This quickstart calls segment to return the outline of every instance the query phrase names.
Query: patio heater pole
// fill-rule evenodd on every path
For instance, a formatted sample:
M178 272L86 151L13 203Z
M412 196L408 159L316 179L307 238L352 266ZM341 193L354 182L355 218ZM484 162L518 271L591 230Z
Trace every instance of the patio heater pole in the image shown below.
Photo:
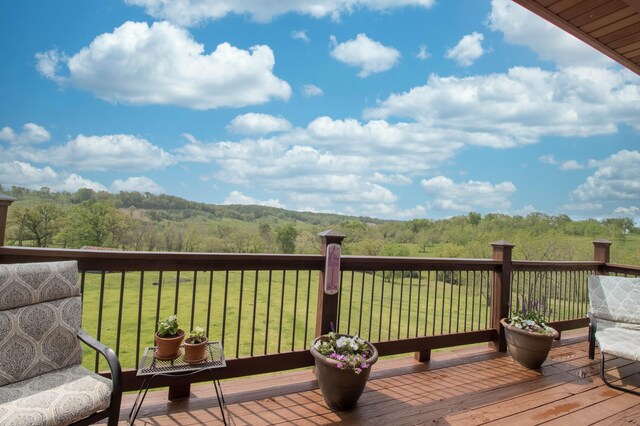
M317 308L316 327L316 337L329 332L332 326L337 330L338 324L336 323L337 319L338 302L339 296L339 290L333 294L328 294L325 290L325 271L321 270L319 276ZM331 244L341 245L342 241L346 236L334 230L328 230L318 234L322 241L321 255L327 256L327 247ZM337 273L339 278L340 274L338 269Z

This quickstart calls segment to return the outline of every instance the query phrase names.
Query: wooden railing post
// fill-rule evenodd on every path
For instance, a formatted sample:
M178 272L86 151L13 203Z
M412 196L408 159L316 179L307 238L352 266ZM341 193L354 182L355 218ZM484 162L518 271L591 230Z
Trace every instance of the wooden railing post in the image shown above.
M332 323L337 329L337 316L339 292L335 294L326 294L324 290L325 274L323 269L319 274L317 309L316 326L316 337L331 331ZM321 255L327 256L327 246L330 244L336 244L341 245L342 241L346 236L333 230L329 230L318 234L322 241Z
M0 246L4 246L6 233L8 212L8 208L16 199L5 194L0 193Z
M500 324L500 319L508 317L509 313L509 303L511 292L512 258L512 252L514 245L503 240L491 243L493 250L493 260L501 261L502 265L501 272L493 274L493 282L491 308L492 318L492 326L498 333L497 340L492 343L495 350L501 352L505 352L507 348L504 332Z
M601 273L606 273L606 263L610 263L610 247L612 244L612 242L607 240L602 239L593 241L594 249L594 261L602 263L599 269Z

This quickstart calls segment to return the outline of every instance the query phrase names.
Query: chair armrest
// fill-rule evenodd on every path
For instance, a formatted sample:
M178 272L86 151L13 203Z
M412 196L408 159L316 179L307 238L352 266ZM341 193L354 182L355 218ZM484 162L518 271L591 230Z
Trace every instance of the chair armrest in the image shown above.
M90 347L101 353L106 359L109 365L112 383L112 403L116 402L119 407L122 391L122 369L118 358L114 352L108 347L99 341L82 329L77 329L77 336L79 339Z

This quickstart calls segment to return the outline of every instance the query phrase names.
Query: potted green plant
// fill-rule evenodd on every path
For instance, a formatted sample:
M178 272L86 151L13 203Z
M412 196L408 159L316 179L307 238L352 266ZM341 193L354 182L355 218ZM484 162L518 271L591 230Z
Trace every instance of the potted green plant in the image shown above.
M539 369L546 359L551 348L553 339L558 337L558 332L544 323L544 318L537 303L527 309L525 305L522 310L509 318L504 318L500 321L505 331L505 336L509 352L514 360L525 367L531 369Z
M185 340L184 347L185 352L184 357L184 361L188 363L196 363L201 362L207 359L206 348L207 350L207 338L205 334L205 330L201 327L195 327L193 331L191 331L190 336Z
M328 407L334 410L345 410L353 408L363 392L370 373L371 366L378 360L378 351L373 345L356 335L352 336L331 332L315 339L310 349L311 354L315 359L315 371L323 397Z
M180 354L180 346L184 337L184 331L179 328L177 315L172 315L166 319L158 322L158 328L155 335L156 349L155 355L157 359L165 360L176 359Z

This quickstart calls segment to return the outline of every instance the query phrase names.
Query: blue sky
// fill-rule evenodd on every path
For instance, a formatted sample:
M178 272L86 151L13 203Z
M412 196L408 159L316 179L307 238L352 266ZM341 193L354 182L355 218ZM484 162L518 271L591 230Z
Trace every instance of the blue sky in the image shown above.
M0 2L0 47L4 61L0 71L0 183L38 189L44 185L55 191L74 191L85 186L97 190L163 193L214 204L261 204L290 209L399 219L447 217L474 211L525 215L534 211L577 218L630 217L640 217L640 77L508 0L293 0L274 2L259 0L152 0L35 2Z

